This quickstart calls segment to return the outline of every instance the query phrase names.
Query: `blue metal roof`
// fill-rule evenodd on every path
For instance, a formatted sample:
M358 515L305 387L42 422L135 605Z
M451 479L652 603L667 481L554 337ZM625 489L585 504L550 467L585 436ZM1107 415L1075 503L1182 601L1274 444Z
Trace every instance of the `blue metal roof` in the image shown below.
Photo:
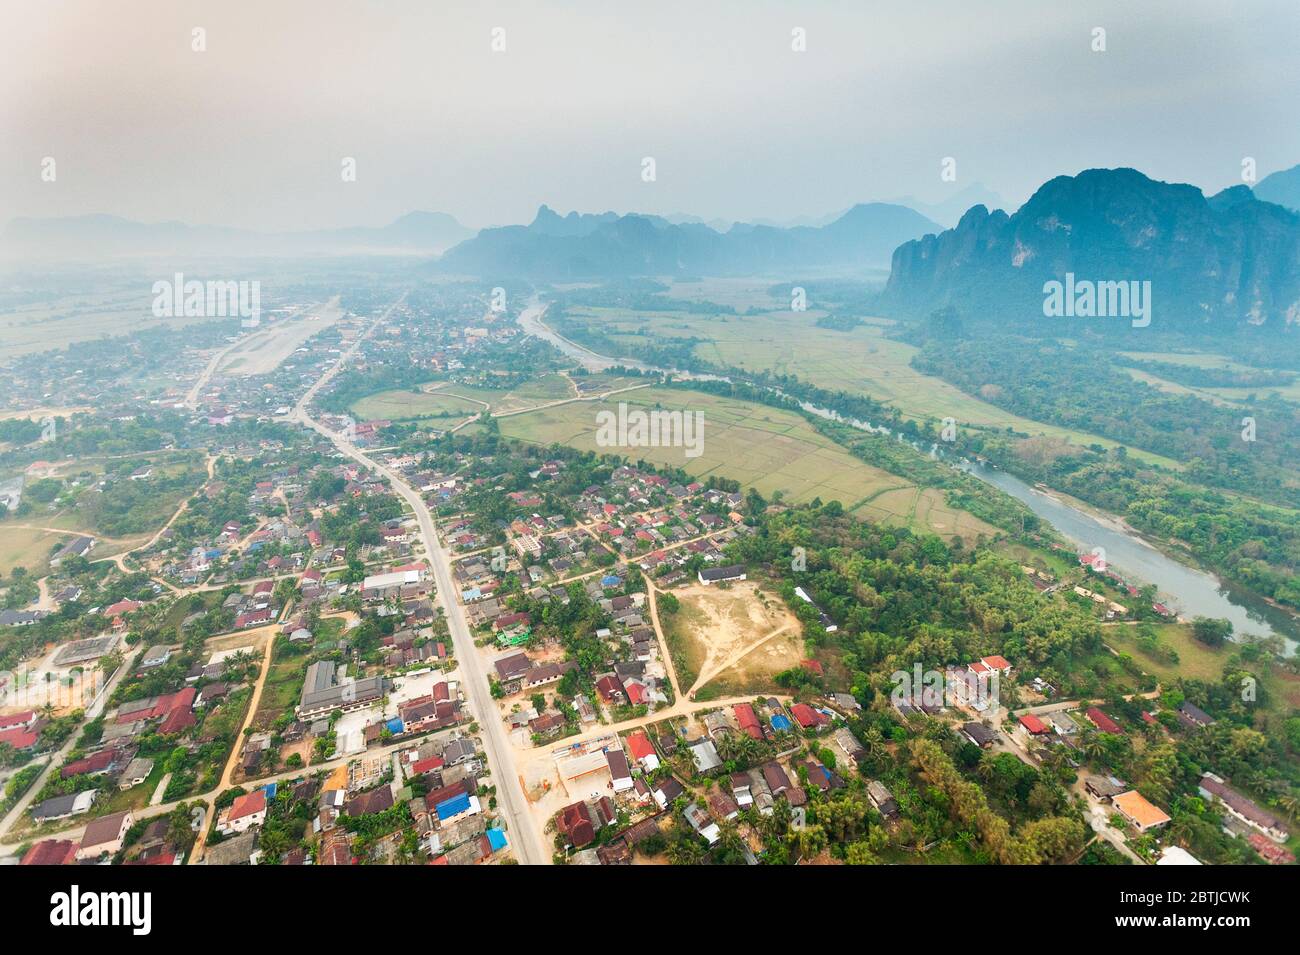
M493 852L498 851L506 847L508 843L506 835L504 831L497 829L488 829L486 833Z
M464 812L470 808L469 795L461 794L437 804L435 811L441 821Z

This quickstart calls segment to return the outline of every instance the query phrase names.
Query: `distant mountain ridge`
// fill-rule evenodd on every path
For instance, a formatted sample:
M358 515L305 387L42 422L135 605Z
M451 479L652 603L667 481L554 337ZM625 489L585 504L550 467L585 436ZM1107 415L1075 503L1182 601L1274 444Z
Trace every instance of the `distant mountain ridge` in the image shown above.
M1208 198L1195 186L1154 181L1134 169L1096 169L1047 181L1014 215L977 206L967 211L954 229L905 243L894 252L890 277L880 300L883 308L900 315L921 315L951 305L969 322L1106 322L1103 318L1050 319L1043 315L1044 283L1065 280L1067 273L1092 281L1151 281L1153 326L1182 331L1248 324L1282 329L1300 324L1300 216L1272 203L1259 200L1246 186L1233 187Z
M966 211L977 205L984 205L990 208L1005 208L1008 203L998 194L977 181L961 189L940 201L928 203L909 195L884 201L909 207L932 219L947 228L954 227Z
M1253 189L1254 194L1259 199L1281 205L1295 212L1300 212L1300 164L1289 169L1273 173L1258 182Z
M641 275L703 274L759 274L792 269L885 267L898 243L941 229L939 225L907 207L882 203L859 204L826 226L785 228L738 223L723 233L696 222L675 223L655 215L603 213L559 215L544 204L531 224L487 229L449 251L437 265L440 270L465 273L532 276L562 280L599 279Z
M57 257L163 255L221 255L404 254L436 254L474 234L446 213L416 211L403 216L386 226L274 233L215 226L193 226L178 222L145 223L103 214L43 219L21 217L11 220L0 235L0 245L7 256L52 256Z

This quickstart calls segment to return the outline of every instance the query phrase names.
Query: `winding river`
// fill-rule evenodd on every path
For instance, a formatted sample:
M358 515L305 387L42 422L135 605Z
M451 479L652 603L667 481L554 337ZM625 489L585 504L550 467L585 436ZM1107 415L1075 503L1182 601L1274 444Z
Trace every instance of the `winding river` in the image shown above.
M1234 587L1214 575L1183 564L1128 531L1113 516L1088 514L1055 494L1038 490L1006 472L985 466L966 464L962 469L1026 504L1030 509L1085 552L1101 547L1108 564L1133 584L1154 584L1166 604L1186 618L1202 616L1231 620L1236 637L1281 637L1289 654L1296 654L1300 625L1289 613L1272 606L1257 596ZM545 307L534 301L522 311L517 321L527 334L543 339L593 372L621 366L686 378L710 378L675 369L663 369L630 359L614 359L598 354L555 333L540 320ZM847 420L834 411L801 402L803 410L874 433L890 433L867 422Z
M1131 580L1155 585L1167 603L1185 617L1204 616L1231 620L1236 636L1282 637L1290 654L1295 654L1300 631L1296 621L1286 612L1249 593L1228 584L1216 576L1179 562L1126 530L1113 517L1095 516L1074 506L1050 491L1042 491L1003 471L973 464L965 470L1026 504L1036 514L1085 551L1102 547L1107 563Z

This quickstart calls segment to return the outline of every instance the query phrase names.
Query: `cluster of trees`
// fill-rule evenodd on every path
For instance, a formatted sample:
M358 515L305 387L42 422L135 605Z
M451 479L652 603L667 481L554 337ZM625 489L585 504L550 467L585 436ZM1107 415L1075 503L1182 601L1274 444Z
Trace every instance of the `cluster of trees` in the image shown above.
M382 366L366 371L352 371L340 376L327 393L318 399L318 405L325 410L339 415L352 415L351 407L363 398L382 392L392 390L414 389L436 377L427 365L407 356L403 356L403 360L386 362Z
M188 803L181 802L166 816L168 823L166 841L180 856L187 855L198 836L193 827L193 810ZM141 818L136 820L128 830L123 841L123 849L115 861L119 862L128 855L131 847L138 843L144 832L155 820L151 818Z
M0 420L0 443L18 445L24 445L37 441L42 435L42 424L37 420L22 418L14 418L10 419Z
M1132 368L1149 373L1161 378L1191 387L1208 388L1236 388L1285 387L1294 382L1297 376L1293 373L1275 370L1225 366L1209 367L1198 365L1132 358L1121 353L1114 353L1110 356L1112 362L1120 366Z
M31 576L25 567L16 566L11 569L8 579L0 575L0 585L5 588L3 596L0 600L0 605L7 609L16 609L30 606L39 597L39 585L36 579Z
M818 318L815 322L816 327L837 331L847 332L865 323L856 316L837 314L828 314Z
M956 341L929 340L913 358L911 365L1020 415L1096 434L1184 462L1190 478L1209 486L1239 491L1291 507L1300 506L1300 487L1293 478L1300 467L1300 408L1279 398L1256 401L1250 409L1227 407L1187 394L1172 394L1152 387L1111 364L1108 354L1095 349L998 336ZM1258 430L1251 440L1243 440L1243 414L1258 420Z
M1014 832L1008 820L991 809L983 788L960 773L950 757L936 741L919 737L909 744L910 754L922 778L936 790L936 794L945 804L952 821L959 826L970 829L996 861L1003 864L1055 864L1071 862L1083 851L1088 829L1078 815L1044 815L1024 824Z
M578 680L583 685L590 685L592 676L606 666L612 654L609 645L595 635L597 630L608 626L609 616L587 593L580 581L574 581L567 586L568 603L551 600L546 602L523 596L516 597L511 602L512 609L529 613L532 621L533 638L539 641L558 640L565 648L566 658L577 663Z
M390 494L369 494L362 498L348 498L332 511L325 512L320 519L321 532L326 539L342 545L350 553L364 546L374 546L381 542L380 527L385 521L400 518L403 513L400 499Z

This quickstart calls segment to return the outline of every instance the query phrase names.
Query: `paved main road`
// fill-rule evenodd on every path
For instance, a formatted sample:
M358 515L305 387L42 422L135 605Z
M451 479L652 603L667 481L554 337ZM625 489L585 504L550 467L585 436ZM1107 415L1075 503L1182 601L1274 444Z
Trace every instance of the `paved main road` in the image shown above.
M484 746L498 786L499 806L508 820L515 854L523 864L545 864L550 861L523 798L510 746L506 738L502 721L492 705L487 674L472 638L462 609L456 597L448 553L442 548L430 513L422 498L399 474L371 459L349 442L309 417L303 412L300 421L332 440L338 449L366 467L383 475L415 513L428 557L433 568L438 597L443 607L459 664L466 678L469 710L481 727Z
M410 505L417 519L427 555L433 568L438 598L442 605L459 664L465 677L468 707L481 728L484 747L497 784L498 805L506 819L514 852L522 864L549 864L550 856L527 807L503 724L492 703L486 671L473 641L461 606L457 599L447 551L441 545L430 511L421 497L400 474L373 460L342 436L328 429L309 415L306 407L322 385L340 369L348 356L344 357L309 390L295 407L292 418L326 437L343 453L386 478L396 493Z

